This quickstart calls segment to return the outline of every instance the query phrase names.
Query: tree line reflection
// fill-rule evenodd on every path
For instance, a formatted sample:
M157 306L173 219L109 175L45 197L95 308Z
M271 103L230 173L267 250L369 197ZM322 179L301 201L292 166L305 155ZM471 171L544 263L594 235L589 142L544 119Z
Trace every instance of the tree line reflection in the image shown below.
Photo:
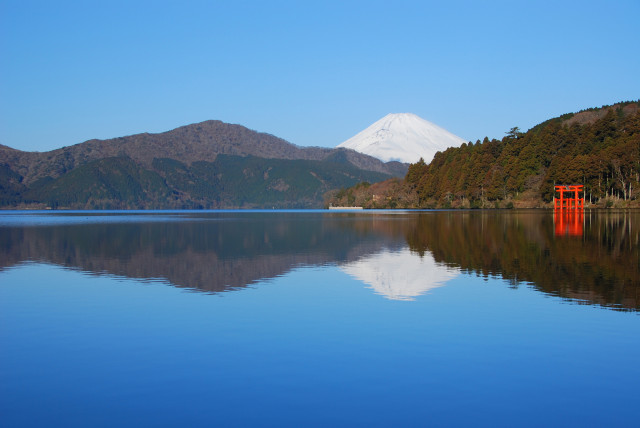
M492 276L503 277L515 287L524 282L530 283L540 291L578 301L616 308L637 310L640 306L640 254L638 250L638 230L640 215L636 212L605 212L587 211L580 216L582 236L572 233L559 233L552 212L493 212L459 212L439 213L431 218L427 216L419 216L415 227L406 237L410 248L420 254L429 250L436 260L456 265L464 271L487 277ZM577 229L574 219L569 219L573 232Z

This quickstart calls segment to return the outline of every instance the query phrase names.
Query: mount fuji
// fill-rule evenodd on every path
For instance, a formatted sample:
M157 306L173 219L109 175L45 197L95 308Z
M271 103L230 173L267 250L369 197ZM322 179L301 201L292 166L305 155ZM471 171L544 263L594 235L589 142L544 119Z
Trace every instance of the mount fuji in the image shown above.
M398 113L387 115L353 137L338 145L337 147L348 148L377 158L385 162L396 161L407 163L415 163L422 157L427 164L432 160L436 152L445 150L450 147L458 147L466 141L444 129L412 113Z

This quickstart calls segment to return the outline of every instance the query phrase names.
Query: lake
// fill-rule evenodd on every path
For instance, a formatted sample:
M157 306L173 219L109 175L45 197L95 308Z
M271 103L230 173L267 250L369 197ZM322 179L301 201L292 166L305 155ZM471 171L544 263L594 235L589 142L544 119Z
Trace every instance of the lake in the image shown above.
M8 427L47 426L81 427L170 426L607 426L636 425L640 398L640 213L632 211L592 212L570 215L541 211L248 211L0 212L0 425Z

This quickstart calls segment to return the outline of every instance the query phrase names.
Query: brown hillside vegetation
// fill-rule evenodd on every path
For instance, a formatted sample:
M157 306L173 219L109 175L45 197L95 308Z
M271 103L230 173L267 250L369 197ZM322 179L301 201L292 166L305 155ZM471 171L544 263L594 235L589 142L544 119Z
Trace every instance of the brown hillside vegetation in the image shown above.
M604 117L608 113L609 109L607 108L602 108L598 109L591 109L582 111L573 115L568 119L564 120L563 124L570 126L576 123L582 125L587 124L591 124ZM639 104L632 104L622 105L621 104L622 114L626 116L636 114L640 108Z

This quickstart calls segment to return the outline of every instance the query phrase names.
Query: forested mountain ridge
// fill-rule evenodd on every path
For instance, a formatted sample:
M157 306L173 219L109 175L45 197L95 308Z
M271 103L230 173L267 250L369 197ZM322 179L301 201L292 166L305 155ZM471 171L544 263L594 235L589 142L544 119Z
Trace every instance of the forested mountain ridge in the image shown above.
M27 185L38 179L45 177L55 178L81 165L95 160L112 157L128 157L144 167L151 167L155 158L168 158L177 160L188 165L194 162L202 161L213 162L219 154L242 156L255 156L269 159L312 160L322 161L335 154L336 149L317 147L300 147L272 135L251 130L243 126L214 120L184 126L165 132L155 134L144 133L104 140L93 139L82 143L46 152L23 152L0 144L0 164L8 164L18 173L24 177L23 181ZM350 163L359 168L391 175L396 175L406 169L405 165L394 162L386 164L374 158L346 149L338 149Z
M404 181L392 180L370 186L366 183L333 193L327 204L340 205L356 205L371 208L482 208L505 207L543 207L551 205L555 184L584 184L587 206L638 206L637 189L640 184L640 101L621 103L564 115L544 122L523 133L517 128L512 128L502 140L487 139L438 152L431 163L418 162L411 165Z
M396 162L384 163L374 158L346 149L333 149L316 147L302 148L269 134L256 132L242 126L216 121L208 121L157 134L140 134L107 140L93 140L47 152L25 152L0 145L0 207L51 208L198 208L321 207L324 193L332 189L351 185L363 180L377 180L404 175L407 165Z

